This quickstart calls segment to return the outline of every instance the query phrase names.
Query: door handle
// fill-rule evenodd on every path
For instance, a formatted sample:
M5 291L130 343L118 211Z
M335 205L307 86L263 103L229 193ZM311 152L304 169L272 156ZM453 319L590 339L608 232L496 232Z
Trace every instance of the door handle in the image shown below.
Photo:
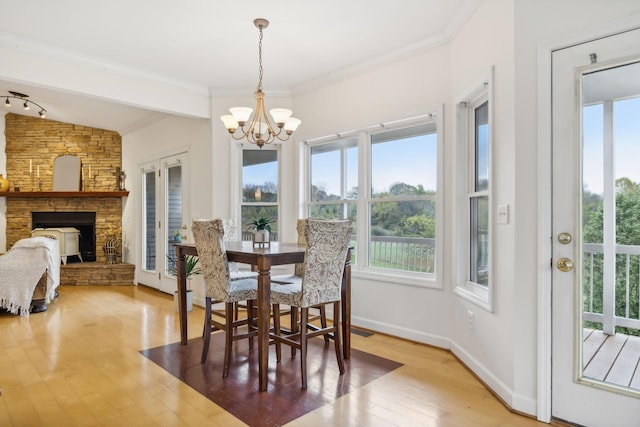
M560 258L557 262L557 266L558 270L565 272L570 272L573 268L573 263L570 259L566 258L562 257L564 258Z

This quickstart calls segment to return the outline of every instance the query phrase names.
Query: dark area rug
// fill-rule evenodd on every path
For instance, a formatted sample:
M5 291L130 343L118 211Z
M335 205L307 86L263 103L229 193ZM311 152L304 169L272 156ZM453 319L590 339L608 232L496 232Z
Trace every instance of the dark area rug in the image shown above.
M270 347L268 381L268 391L258 393L258 362L257 339L253 349L249 350L247 340L234 342L233 359L228 378L222 379L222 359L224 351L223 333L213 333L207 363L201 364L202 339L191 339L185 347L176 343L141 351L140 353L250 426L281 426L362 386L399 367L400 363L352 349L350 359L345 360L345 375L339 375L333 343L325 344L321 337L309 340L308 359L308 390L301 390L300 357L290 358L290 347L282 346L283 355L281 363L276 362L274 346Z

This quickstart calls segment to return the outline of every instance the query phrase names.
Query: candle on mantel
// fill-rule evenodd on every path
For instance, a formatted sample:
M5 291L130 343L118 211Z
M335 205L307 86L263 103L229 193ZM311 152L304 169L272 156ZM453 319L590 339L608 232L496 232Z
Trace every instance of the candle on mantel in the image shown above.
M31 175L33 171L32 164L32 159L30 159L29 164L29 172Z
M40 167L38 164L37 169L37 178L40 178Z
M88 179L91 180L91 165L89 165L88 168Z

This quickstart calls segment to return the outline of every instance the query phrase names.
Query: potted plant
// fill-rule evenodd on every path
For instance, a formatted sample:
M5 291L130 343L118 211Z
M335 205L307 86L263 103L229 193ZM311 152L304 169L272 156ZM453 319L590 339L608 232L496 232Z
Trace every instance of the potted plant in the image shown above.
M269 245L270 239L271 224L275 222L275 220L271 218L264 217L260 217L253 220L248 224L248 230L253 230L253 243L256 244L256 243L262 246L266 244Z
M197 256L185 255L185 270L187 281L187 291L186 295L187 311L192 311L193 299L193 293L191 289L191 277L197 275L202 274L203 272L198 265L199 259ZM172 275L177 277L177 260L173 257L167 255L169 262L169 273ZM178 303L178 295L177 290L174 293L174 300L175 310L179 312Z

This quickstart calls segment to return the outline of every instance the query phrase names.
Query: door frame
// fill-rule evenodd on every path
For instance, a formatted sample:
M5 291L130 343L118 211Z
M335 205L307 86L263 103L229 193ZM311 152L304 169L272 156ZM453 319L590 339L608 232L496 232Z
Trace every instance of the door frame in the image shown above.
M640 28L640 16L633 16L583 29L572 35L542 41L538 44L537 55L537 73L538 79L537 95L538 101L537 110L538 192L537 196L538 216L537 252L538 256L537 329L537 420L549 423L552 417L552 267L552 247L553 241L552 214L552 55L554 51L585 43Z
M182 182L183 186L182 197L182 219L185 225L190 219L190 211L191 207L190 196L190 148L185 148L165 153L161 156L138 164L139 173L138 186L140 193L144 198L144 191L142 187L142 173L145 166L153 165L153 169L156 173L155 179L159 182L156 189L156 204L160 202L162 206L157 210L156 227L159 220L162 226L158 230L156 249L166 249L165 237L169 232L166 220L166 201L164 197L166 193L166 169L168 160L179 159L176 163L182 166ZM137 236L139 245L136 256L139 266L139 282L142 283L144 277L150 283L145 283L146 285L163 292L167 293L169 288L173 289L173 284L169 285L169 282L176 282L176 278L172 278L166 274L165 265L165 250L159 250L163 253L156 261L156 270L152 272L143 270L142 248L144 244L141 231ZM137 208L139 213L138 221L142 221L144 215L142 201ZM190 235L190 231L186 231L186 235ZM160 170L161 176L156 176Z

